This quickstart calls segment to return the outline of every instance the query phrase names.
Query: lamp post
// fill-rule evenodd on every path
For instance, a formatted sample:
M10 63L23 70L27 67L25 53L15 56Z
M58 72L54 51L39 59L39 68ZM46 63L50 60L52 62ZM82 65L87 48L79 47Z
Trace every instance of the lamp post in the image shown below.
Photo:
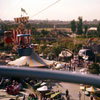
M73 33L73 37L74 47L73 58L75 55L75 51L76 39L76 35L77 34Z

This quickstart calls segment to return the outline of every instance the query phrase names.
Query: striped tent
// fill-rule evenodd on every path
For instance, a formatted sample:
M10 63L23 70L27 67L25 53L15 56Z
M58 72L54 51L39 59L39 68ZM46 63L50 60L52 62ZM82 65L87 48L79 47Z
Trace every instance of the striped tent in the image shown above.
M47 60L46 60L40 57L34 52L33 52L31 56L23 56L13 61L8 62L8 65L23 66L26 65L26 66L33 67L45 67L50 65L54 62Z

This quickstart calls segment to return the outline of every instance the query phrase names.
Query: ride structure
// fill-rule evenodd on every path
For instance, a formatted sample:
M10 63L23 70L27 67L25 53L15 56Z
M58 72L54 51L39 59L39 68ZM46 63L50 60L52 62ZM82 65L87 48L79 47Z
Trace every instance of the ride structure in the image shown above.
M14 43L17 44L17 49L19 56L30 56L32 53L32 49L30 41L31 37L30 39L31 34L31 30L30 29L26 29L26 27L25 27L27 22L28 22L29 17L27 16L28 17L24 17L20 16L22 17L14 18L14 19L17 24L18 24L18 28L15 30L14 28L13 31Z
M21 66L36 67L47 67L51 65L52 65L53 62L51 61L46 60L42 58L37 54L35 53L33 48L31 46L31 29L28 29L25 27L27 22L28 22L29 17L27 16L28 17L24 17L20 16L22 17L14 18L14 19L17 24L18 22L18 28L15 30L14 28L13 33L14 44L18 45L17 46L18 55L21 56L20 58L16 59L13 61L8 62L8 65Z

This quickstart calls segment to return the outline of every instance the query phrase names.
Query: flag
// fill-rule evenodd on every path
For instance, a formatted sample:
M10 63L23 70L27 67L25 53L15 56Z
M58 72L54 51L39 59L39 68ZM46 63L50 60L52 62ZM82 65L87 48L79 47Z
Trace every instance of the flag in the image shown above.
M21 11L25 13L26 14L27 14L25 9L21 8Z

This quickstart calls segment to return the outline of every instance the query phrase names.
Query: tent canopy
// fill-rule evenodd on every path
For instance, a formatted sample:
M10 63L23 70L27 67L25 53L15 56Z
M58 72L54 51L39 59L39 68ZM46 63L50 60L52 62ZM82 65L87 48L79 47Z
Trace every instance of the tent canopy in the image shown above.
M49 90L47 86L43 86L39 88L38 87L37 91L48 91Z
M40 57L34 52L33 52L31 56L23 56L13 61L8 62L9 65L21 66L28 65L30 67L45 67L50 65L54 62L47 60L46 60Z

